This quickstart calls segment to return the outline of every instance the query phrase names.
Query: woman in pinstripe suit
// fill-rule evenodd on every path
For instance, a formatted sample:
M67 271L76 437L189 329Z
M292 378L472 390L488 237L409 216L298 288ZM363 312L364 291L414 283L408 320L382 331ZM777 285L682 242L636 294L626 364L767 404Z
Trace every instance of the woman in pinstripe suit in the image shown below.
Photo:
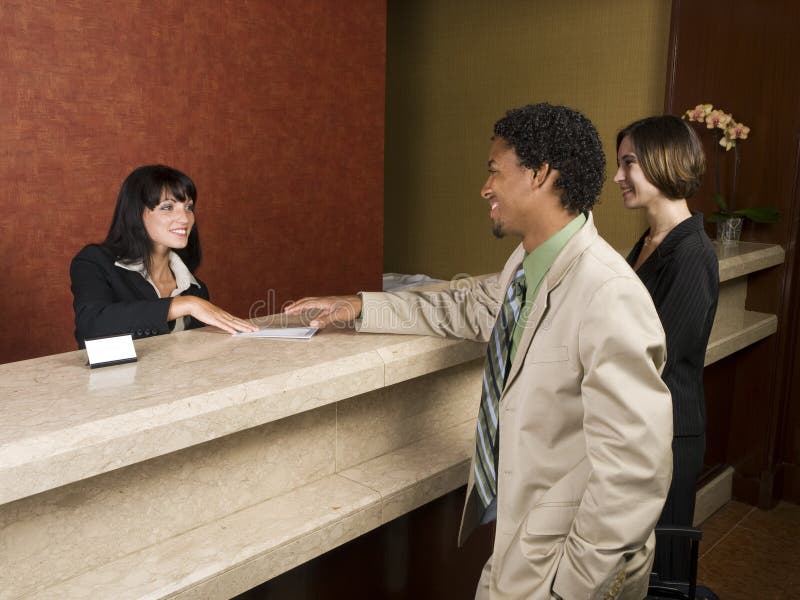
M710 241L704 231L702 213L690 212L686 200L699 186L705 167L705 155L696 134L689 125L677 117L666 115L639 120L622 129L617 136L618 170L613 180L620 186L625 208L644 210L649 226L627 257L651 295L665 331L667 342L667 360L662 376L671 393L673 402L673 480L659 524L692 526L694 512L696 480L702 468L705 445L705 411L703 381L704 357L717 306L719 282L718 261ZM654 570L664 580L687 580L689 572L688 547L683 540L665 541L656 546Z

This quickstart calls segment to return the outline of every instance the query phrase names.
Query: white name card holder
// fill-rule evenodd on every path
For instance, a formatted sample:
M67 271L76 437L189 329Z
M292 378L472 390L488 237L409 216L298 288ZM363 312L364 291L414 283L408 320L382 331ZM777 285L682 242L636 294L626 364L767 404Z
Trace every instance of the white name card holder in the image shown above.
M85 345L88 361L90 368L94 368L134 362L138 359L137 358L131 334L85 339Z

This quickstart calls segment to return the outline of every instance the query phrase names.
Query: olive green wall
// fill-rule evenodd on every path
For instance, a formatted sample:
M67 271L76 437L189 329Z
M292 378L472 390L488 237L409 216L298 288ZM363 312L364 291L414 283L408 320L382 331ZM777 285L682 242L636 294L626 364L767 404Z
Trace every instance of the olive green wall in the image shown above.
M492 237L487 205L478 194L484 180L492 125L509 108L538 101L565 104L581 111L594 122L605 145L608 163L607 181L594 217L601 233L616 248L631 247L645 227L643 215L623 209L617 186L613 182L616 131L634 119L663 112L671 0L388 0L386 148L385 153L385 271L427 274L446 279L460 273L479 274L498 271L517 241Z

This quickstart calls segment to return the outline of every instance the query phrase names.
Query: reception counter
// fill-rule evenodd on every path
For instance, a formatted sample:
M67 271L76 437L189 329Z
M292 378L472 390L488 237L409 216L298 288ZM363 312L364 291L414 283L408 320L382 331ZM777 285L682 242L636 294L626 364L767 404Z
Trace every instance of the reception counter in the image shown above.
M204 328L135 342L139 362L90 371L82 351L0 365L0 599L33 598L229 598L464 485L467 478L482 371L483 344L427 337L361 334L331 328L308 340L241 339ZM745 311L747 274L783 262L781 247L743 243L732 250L720 251L721 303L706 359L707 365L776 331L776 316Z

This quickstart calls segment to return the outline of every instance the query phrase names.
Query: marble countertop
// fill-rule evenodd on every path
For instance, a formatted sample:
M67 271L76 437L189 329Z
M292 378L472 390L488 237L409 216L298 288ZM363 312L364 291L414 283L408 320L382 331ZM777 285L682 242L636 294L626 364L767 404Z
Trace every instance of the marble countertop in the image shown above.
M768 244L749 242L741 242L728 246L724 246L714 240L713 245L719 261L720 282L724 282L756 271L765 269L783 263L785 259L785 251L781 246Z
M138 362L92 370L87 367L83 350L0 365L0 504L256 426L477 358L485 351L482 343L428 337L393 335L358 335L351 331L324 330L309 340L243 339L206 328L136 341Z
M4 503L285 417L472 360L483 355L483 343L404 335L357 335L351 331L326 330L307 340L242 339L206 328L135 341L139 362L91 370L87 367L83 350L0 365L0 503ZM719 248L721 281L782 263L783 248L764 244L741 243L733 248Z

